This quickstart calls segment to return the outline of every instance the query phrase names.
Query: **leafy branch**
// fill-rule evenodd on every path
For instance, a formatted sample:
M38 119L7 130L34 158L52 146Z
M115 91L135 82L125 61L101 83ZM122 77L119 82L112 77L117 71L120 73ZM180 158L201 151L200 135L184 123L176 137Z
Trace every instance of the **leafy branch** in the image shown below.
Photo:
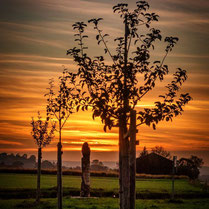
M103 42L103 43L105 47L104 52L105 50L105 54L108 53L112 60L114 64L116 64L114 59L107 45L107 41L105 41L105 37L109 36L109 34L104 34L103 36L102 31L102 30L98 28L98 25L99 21L103 20L103 18L97 18L99 19L94 18L92 19L91 19L87 22L90 23L92 22L94 25L94 29L96 29L98 33L98 35L96 35L96 40L98 41L98 45L101 43L99 42Z
M105 132L107 127L110 129L115 126L118 126L120 117L124 114L127 125L130 117L129 112L141 101L144 96L154 88L158 79L162 81L169 72L168 67L165 63L166 58L178 41L178 37L166 37L164 40L166 44L165 53L161 61L150 62L150 49L154 50L156 41L162 41L162 36L160 30L151 27L152 23L158 21L159 15L149 12L149 4L144 1L137 1L135 10L130 11L127 4L119 4L113 7L113 11L119 13L125 25L125 37L118 37L114 39L116 43L116 55L112 55L105 40L108 34L103 35L101 30L98 25L102 18L93 18L87 22L94 24L94 28L98 33L96 39L98 44L103 43L105 47L105 54L108 53L113 60L113 65L105 64L105 60L103 56L97 56L93 59L86 54L80 53L81 49L73 48L68 50L66 53L73 57L78 66L78 75L82 89L87 89L89 94L86 101L82 105L84 110L89 108L87 106L91 107L93 112L92 117L100 117L104 125ZM172 98L173 102L169 103L168 99L171 99L169 95L165 95L165 101L156 104L155 109L145 109L143 114L138 112L140 123L149 125L152 123L169 118L170 121L173 116L181 114L183 107L192 99L188 94L182 94L178 100ZM174 88L169 90L175 97L180 88L176 88L181 84L177 81L179 78L182 84L184 81L182 75L186 75L186 71L178 69L171 84ZM138 75L144 76L144 84L139 84ZM137 28L144 27L149 32L142 34ZM83 26L79 33L83 34L86 26L81 22ZM130 52L131 46L135 47L132 53ZM82 42L80 37L79 43L83 46ZM128 53L133 54L128 59ZM79 30L79 27L74 27L75 30Z

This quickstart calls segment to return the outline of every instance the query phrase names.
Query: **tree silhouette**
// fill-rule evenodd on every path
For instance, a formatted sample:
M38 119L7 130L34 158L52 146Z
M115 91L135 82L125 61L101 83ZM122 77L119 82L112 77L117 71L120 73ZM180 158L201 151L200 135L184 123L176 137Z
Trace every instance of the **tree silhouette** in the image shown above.
M143 157L149 154L146 147L145 145L142 151L139 156L139 157Z
M160 155L166 158L171 159L171 155L170 152L166 151L162 146L155 146L155 147L151 149L153 153L159 154Z
M58 209L62 209L62 131L64 126L69 118L72 113L73 115L73 110L76 106L78 104L79 96L79 89L77 89L76 84L76 75L67 71L68 70L64 69L62 76L59 77L59 85L56 92L56 90L54 85L54 81L52 78L50 81L48 90L50 91L46 94L47 98L47 115L49 118L57 120L58 123L59 141L57 145L57 187L58 205Z
M36 200L39 204L40 200L40 185L41 167L42 149L44 147L48 145L54 137L55 125L53 122L50 128L49 118L45 119L47 120L42 120L40 113L38 111L38 119L36 120L35 121L33 117L31 123L32 129L31 134L36 143L38 147L38 157L37 176L37 191Z
M75 35L79 47L75 47L68 50L67 54L73 57L78 66L78 72L81 86L88 91L87 101L92 108L94 118L99 116L104 124L104 131L113 127L119 127L119 170L120 176L119 180L120 186L120 208L125 209L134 208L134 201L130 200L130 173L129 169L130 147L130 114L136 109L137 119L137 126L145 125L152 126L154 130L159 121L172 121L173 117L179 115L183 112L183 108L191 99L188 93L179 95L178 93L182 85L187 78L186 71L179 68L173 75L173 80L165 87L167 90L165 94L159 96L159 100L155 101L155 108L146 108L139 110L135 107L141 102L143 97L155 87L157 81L162 81L169 71L168 67L165 63L166 58L178 41L178 38L170 36L164 38L165 46L165 54L162 60L151 61L150 56L150 52L154 49L156 41L162 41L161 31L151 26L153 22L158 21L159 16L154 13L149 12L149 4L144 1L136 1L136 9L131 12L128 8L128 4L121 3L113 7L113 11L119 14L124 26L124 35L113 40L116 42L116 52L113 54L108 46L107 39L109 35L104 33L100 27L101 18L93 18L87 22L94 24L94 28L97 32L96 39L99 45L103 44L104 48L104 53L109 55L113 64L106 64L104 56L96 56L92 59L86 52L88 48L85 45L84 40L89 37L84 35L85 29L88 25L83 22L77 22L73 25L73 29L78 32ZM138 79L139 75L143 76L144 82ZM145 31L144 35L141 31Z
M182 158L177 161L178 169L177 168L177 173L180 175L186 175L191 179L197 179L200 173L199 169L201 168L203 164L204 164L203 159L199 158L200 157L194 156L193 155L189 158Z

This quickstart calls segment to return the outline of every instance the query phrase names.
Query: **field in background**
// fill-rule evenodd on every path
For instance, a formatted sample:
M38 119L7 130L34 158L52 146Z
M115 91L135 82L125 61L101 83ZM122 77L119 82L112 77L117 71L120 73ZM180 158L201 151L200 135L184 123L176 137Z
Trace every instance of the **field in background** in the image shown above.
M0 175L0 188L17 188L15 189L24 188L36 188L36 174L13 174L9 173L9 174L4 173ZM152 190L170 190L171 184L171 179L136 179L136 187L138 191L147 189ZM91 180L91 188L110 190L118 189L118 178L114 177L98 177L92 176L90 180ZM175 182L176 190L180 192L185 191L200 191L200 188L192 186L187 179L177 179ZM81 182L81 177L77 176L63 175L63 187L80 188ZM57 178L56 175L47 175L45 174L41 176L41 188L48 188L55 187Z
M1 168L0 171L0 173L5 173L24 174L35 174L37 173L37 169L25 169L19 168L21 169L13 168ZM90 171L91 175L91 176L108 177L118 177L118 172L113 170L110 170L106 171ZM140 178L153 179L151 178L158 179L170 179L173 177L170 175L160 175L142 174L136 174L136 178ZM71 169L63 169L62 172L63 176L64 175L81 176L81 170ZM43 174L56 175L57 173L57 169L42 169L41 172ZM188 179L188 177L186 176L176 175L175 178L180 179Z
M36 174L12 174L0 173L0 195L5 198L31 198L35 197L36 181ZM136 188L137 198L169 198L171 191L171 179L140 179L142 178L136 180ZM94 176L90 178L91 184L91 192L92 196L103 197L118 197L118 177L94 177ZM188 179L176 179L175 182L175 192L178 197L188 197L186 198L194 197L205 196L202 187L199 185L194 185L189 183ZM63 175L63 190L64 196L79 196L80 192L81 181L81 177L77 176ZM56 175L49 175L43 174L41 178L42 197L56 197L56 185L57 180Z

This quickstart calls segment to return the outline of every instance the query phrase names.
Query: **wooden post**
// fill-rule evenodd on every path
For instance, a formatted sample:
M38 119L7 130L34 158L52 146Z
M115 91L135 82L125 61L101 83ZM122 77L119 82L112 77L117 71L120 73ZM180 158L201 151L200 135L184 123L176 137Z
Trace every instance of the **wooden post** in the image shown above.
M62 209L62 145L60 141L57 145L57 151L58 149L57 154L57 189L58 205L58 209Z
M135 204L136 194L135 190L136 178L136 112L135 110L131 110L130 115L130 209L135 209Z
M175 174L176 162L177 156L173 156L173 162L172 175L172 190L171 199L174 200L174 197L175 193L174 188Z
M37 173L37 187L36 202L39 203L40 201L40 184L41 170L41 165L42 151L40 146L38 149L38 158Z
M82 174L81 192L80 195L82 197L90 197L90 149L87 142L85 142L82 147L82 154L83 156L81 160Z

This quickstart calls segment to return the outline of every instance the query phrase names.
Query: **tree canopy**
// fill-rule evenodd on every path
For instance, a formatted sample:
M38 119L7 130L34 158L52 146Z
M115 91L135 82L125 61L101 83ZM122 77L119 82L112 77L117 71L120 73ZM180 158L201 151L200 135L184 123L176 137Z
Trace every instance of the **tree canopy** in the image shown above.
M201 168L203 164L204 164L203 159L199 158L200 157L194 156L193 155L189 158L181 158L181 159L177 161L178 167L177 172L179 173L177 174L183 175L187 175L190 179L194 179L198 178L198 177L200 173L199 169Z
M88 23L93 24L94 28L97 31L96 40L99 46L103 44L104 49L104 53L109 55L112 61L112 65L105 61L105 57L97 55L92 59L88 54L88 48L85 44L85 40L89 37L85 33L87 24L83 22L77 22L73 24L73 28L76 32L75 37L75 42L77 42L79 47L75 47L68 50L67 54L73 57L78 67L78 74L80 81L80 85L88 90L89 96L86 97L93 110L93 118L100 117L104 125L104 131L107 127L110 129L115 126L119 126L119 119L122 115L126 115L127 124L130 117L130 110L135 108L141 102L143 97L155 87L157 80L162 81L169 71L168 67L165 63L166 58L178 41L178 38L170 36L163 39L160 30L153 27L152 23L158 21L159 17L157 14L149 12L149 4L144 1L136 1L136 8L132 12L128 8L128 4L119 4L113 7L113 11L118 14L124 23L126 23L125 36L117 37L114 40L116 44L115 53L110 51L107 41L109 34L103 32L100 25L102 18L94 18L89 20ZM180 115L183 111L183 107L192 99L188 93L178 95L182 85L187 78L186 71L178 67L177 70L173 75L173 80L165 87L167 91L164 95L159 95L159 100L155 101L155 108L145 108L137 112L138 126L144 124L151 126L155 129L158 122L162 120L171 121L173 117ZM161 60L151 61L150 52L155 49L155 44L164 40L165 46L165 54ZM138 76L140 75L144 77L144 82L139 81ZM147 31L144 33L141 31Z
M42 148L49 144L54 137L55 126L55 122L54 124L53 122L50 128L50 122L48 117L45 121L41 118L41 116L39 112L38 113L38 119L36 120L35 121L33 117L31 123L32 129L31 134L35 141L35 142L39 148Z

